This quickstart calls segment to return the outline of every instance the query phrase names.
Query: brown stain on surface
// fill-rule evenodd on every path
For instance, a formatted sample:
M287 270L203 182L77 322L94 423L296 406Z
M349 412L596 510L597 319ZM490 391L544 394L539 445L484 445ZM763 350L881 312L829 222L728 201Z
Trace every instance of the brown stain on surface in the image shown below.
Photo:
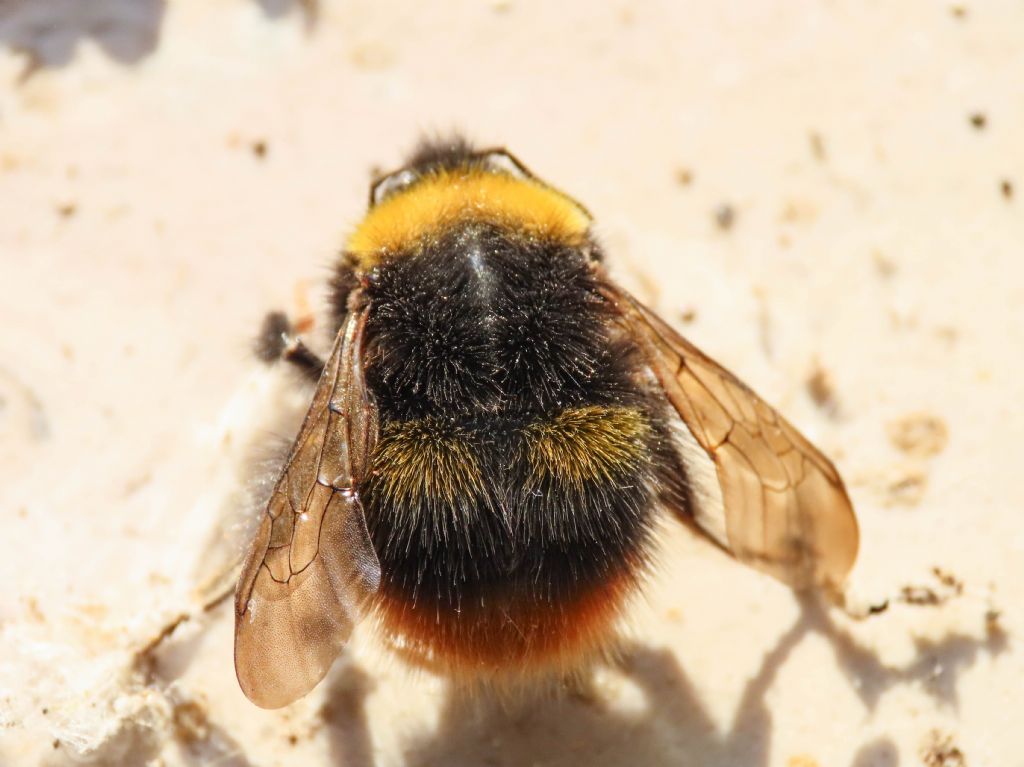
M820 767L819 762L812 757L805 754L801 754L790 757L787 761L786 767Z
M887 488L888 493L886 501L888 506L917 506L923 498L927 487L927 477L919 472L912 472L894 480Z
M816 362L805 383L808 394L817 406L829 417L834 419L839 415L840 407L838 398L831 374L822 366Z
M907 415L889 422L886 426L886 431L891 443L905 453L918 457L931 457L943 451L948 441L948 430L944 421L941 417L924 412Z
M921 748L920 753L922 764L926 767L967 767L967 758L956 744L953 736L936 729L931 731L926 738Z

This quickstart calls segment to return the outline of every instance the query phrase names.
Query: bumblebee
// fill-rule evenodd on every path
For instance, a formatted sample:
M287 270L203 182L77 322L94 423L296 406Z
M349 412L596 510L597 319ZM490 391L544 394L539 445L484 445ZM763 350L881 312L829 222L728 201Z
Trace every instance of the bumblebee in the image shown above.
M360 620L370 620L403 658L463 680L501 685L566 672L605 652L614 641L616 623L651 569L659 515L669 513L743 561L795 587L841 588L858 552L858 527L842 480L830 461L762 399L610 279L585 207L542 181L504 149L479 150L455 139L423 144L400 169L372 185L367 215L350 236L332 280L330 326L335 342L325 361L309 350L278 314L269 320L263 356L288 358L317 380L311 405L263 513L240 577L235 598L235 667L241 689L259 707L281 707L304 695L322 679Z

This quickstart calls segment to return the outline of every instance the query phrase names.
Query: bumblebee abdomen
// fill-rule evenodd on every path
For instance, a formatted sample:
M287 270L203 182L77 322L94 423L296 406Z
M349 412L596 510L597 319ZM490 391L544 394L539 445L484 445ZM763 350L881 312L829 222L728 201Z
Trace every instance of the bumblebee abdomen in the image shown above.
M442 227L378 263L369 276L366 377L380 414L380 434L363 494L368 527L382 568L380 611L389 630L430 653L487 665L491 653L528 660L556 656L575 642L587 645L613 619L648 557L652 510L659 491L657 465L662 442L660 411L638 375L637 349L616 336L585 246L475 219Z
M646 561L654 487L652 451L653 428L646 413L638 407L587 406L566 408L553 415L521 419L460 420L435 417L384 423L363 497L370 533L382 567L380 606L386 628L424 656L470 666L499 667L501 659L550 665L567 653L571 658L606 634Z
M614 572L621 558L640 553L646 540L652 484L651 427L645 414L637 408L594 406L564 409L553 417L544 416L524 421L496 417L487 421L463 422L436 417L384 423L363 494L371 534L389 587L409 599L458 609L475 600L515 593L539 601L557 601Z

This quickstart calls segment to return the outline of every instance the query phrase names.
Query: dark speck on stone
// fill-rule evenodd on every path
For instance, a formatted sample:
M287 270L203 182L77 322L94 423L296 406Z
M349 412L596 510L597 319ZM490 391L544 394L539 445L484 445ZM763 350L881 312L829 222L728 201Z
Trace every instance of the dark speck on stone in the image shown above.
M719 228L726 231L732 228L735 222L736 214L735 210L731 205L723 203L716 208L715 213L715 220Z

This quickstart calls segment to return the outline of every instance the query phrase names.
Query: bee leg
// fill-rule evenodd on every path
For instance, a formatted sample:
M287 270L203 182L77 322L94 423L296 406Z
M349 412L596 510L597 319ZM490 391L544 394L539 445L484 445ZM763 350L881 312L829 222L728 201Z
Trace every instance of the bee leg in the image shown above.
M325 366L325 360L308 348L300 338L294 336L285 348L281 358L294 366L313 383L318 382Z
M287 316L281 312L269 312L265 318L253 345L253 350L257 357L268 364L272 364L279 360L283 360L295 366L304 376L314 383L318 381L325 365L325 361L305 345L301 338L294 334L293 326Z

